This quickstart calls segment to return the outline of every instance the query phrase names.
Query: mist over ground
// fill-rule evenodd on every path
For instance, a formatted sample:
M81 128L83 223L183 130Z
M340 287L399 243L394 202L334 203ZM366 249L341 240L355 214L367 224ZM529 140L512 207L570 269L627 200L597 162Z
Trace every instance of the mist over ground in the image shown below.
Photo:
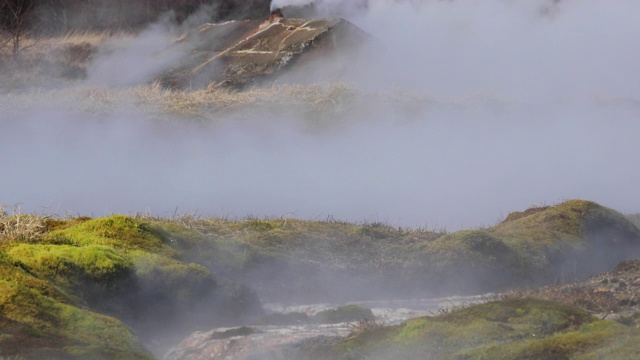
M111 213L147 212L157 216L172 216L175 212L228 217L263 216L386 222L401 226L454 229L491 225L512 211L543 203L552 204L570 198L586 198L627 213L638 212L640 174L634 157L640 150L638 117L640 113L640 83L637 73L640 51L636 45L640 24L635 20L640 4L632 1L461 1L369 1L367 7L316 7L320 15L339 12L374 38L364 53L352 58L336 57L284 76L275 85L344 82L356 97L341 113L300 115L300 111L283 109L213 113L210 119L195 121L178 117L173 121L159 120L132 104L117 105L104 112L83 112L63 99L39 102L22 111L3 111L0 115L0 150L3 166L1 204L20 204L23 210L98 216ZM117 88L148 83L156 69L170 63L176 31L156 24L142 34L149 49L134 39L111 44L93 62L83 86ZM331 126L310 129L308 123L325 122ZM2 104L11 103L10 95L3 95Z

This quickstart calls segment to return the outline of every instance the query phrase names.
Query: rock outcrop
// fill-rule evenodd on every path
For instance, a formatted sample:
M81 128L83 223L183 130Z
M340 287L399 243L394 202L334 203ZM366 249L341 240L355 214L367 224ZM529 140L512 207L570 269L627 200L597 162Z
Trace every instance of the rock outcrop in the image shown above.
M353 50L368 37L364 32L344 19L285 19L281 13L274 12L268 21L253 20L233 21L215 24L206 24L179 40L180 44L189 50L184 58L171 70L161 75L159 80L165 85L176 88L204 88L212 83L240 87L260 79L267 78L294 66L301 66L305 61L339 51Z

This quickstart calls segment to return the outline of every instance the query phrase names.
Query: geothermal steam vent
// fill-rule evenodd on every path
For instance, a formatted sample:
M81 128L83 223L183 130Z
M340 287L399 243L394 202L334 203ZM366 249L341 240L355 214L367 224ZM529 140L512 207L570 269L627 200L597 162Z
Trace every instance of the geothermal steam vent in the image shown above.
M351 51L368 38L364 32L344 19L285 19L280 11L276 10L271 15L268 21L255 20L233 21L216 24L206 24L179 40L181 46L187 47L189 55L182 59L175 68L162 76L161 82L171 87L205 87L211 83L233 86L242 86L309 63L313 60L324 58L333 54Z

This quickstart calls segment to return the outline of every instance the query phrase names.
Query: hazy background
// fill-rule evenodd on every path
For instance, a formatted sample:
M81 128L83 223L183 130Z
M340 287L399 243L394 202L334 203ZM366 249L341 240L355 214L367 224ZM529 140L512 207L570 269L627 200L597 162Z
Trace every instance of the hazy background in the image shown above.
M363 55L338 61L356 66L337 66L328 59L324 65L336 73L322 73L323 61L288 75L276 84L345 81L363 100L333 121L336 128L317 132L305 130L295 112L260 112L229 114L209 125L181 120L170 122L154 120L135 107L123 106L106 113L84 114L69 106L37 106L19 113L0 113L0 156L2 163L0 204L21 204L23 210L100 216L111 213L149 212L158 216L172 216L174 212L240 218L247 215L359 221L382 221L401 226L454 229L491 225L513 211L535 204L552 204L572 197L592 200L626 213L640 211L640 171L637 163L640 106L639 49L640 22L636 20L640 4L634 1L575 0L553 1L370 1L366 4L328 1L311 8L317 15L343 15L375 39ZM146 83L157 68L170 64L174 53L166 51L179 31L165 24L155 24L136 39L114 43L91 65L85 85L117 87ZM374 93L429 99L417 109L376 101Z

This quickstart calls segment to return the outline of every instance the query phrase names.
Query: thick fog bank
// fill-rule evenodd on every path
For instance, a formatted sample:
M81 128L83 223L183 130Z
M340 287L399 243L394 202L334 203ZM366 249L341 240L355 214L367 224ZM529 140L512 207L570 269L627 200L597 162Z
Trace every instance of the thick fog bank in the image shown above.
M398 225L457 228L490 225L509 212L536 203L553 203L568 198L590 199L625 212L637 212L638 196L635 190L640 178L632 157L640 150L636 120L638 109L575 104L549 109L532 109L528 105L502 110L482 107L469 109L444 108L425 112L419 119L409 121L393 120L391 113L368 125L358 121L333 133L300 131L292 124L268 125L253 119L242 124L213 127L184 124L159 124L130 113L112 114L105 118L77 118L68 114L39 113L3 121L0 150L3 155L3 203L21 203L24 210L33 210L40 206L57 213L68 211L97 216L115 212L149 211L155 215L170 216L175 211L241 218L247 215L324 219L329 216L352 221L383 221Z

